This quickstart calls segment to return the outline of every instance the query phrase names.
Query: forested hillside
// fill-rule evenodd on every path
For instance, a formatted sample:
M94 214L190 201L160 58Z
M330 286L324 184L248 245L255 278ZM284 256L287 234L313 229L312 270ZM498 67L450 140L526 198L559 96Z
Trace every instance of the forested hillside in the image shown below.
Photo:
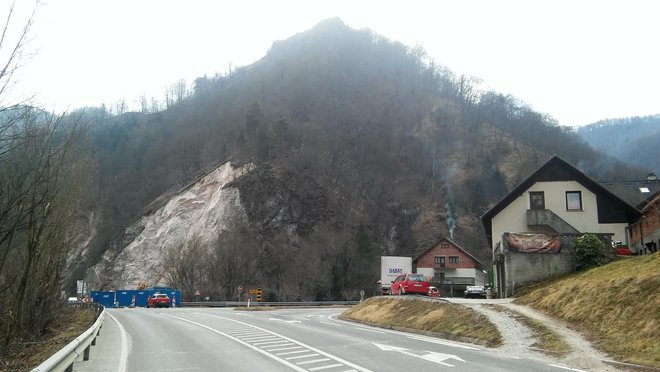
M103 108L84 110L93 127L91 137L96 166L92 178L99 183L90 189L88 205L94 213L92 239L76 259L78 270L70 278L76 279L108 249L122 250L125 228L138 219L146 206L163 193L174 190L228 160L240 164L254 161L256 171L234 182L246 207L250 226L235 227L249 236L254 258L264 265L261 281L279 284L273 296L293 298L282 283L311 280L313 285L296 293L298 297L332 298L353 297L360 288L372 287L378 276L378 258L381 254L416 255L443 236L449 237L487 264L491 257L478 217L554 153L596 178L637 177L644 173L591 149L570 129L558 126L552 118L535 112L514 97L480 89L469 77L456 75L425 55L424 51L385 39L368 30L355 30L332 18L287 40L275 42L265 57L255 63L218 76L197 78L191 92L183 89L168 96L167 108L152 113L145 105L143 112L111 115ZM287 271L287 266L313 264L308 272Z
M577 129L577 134L594 148L607 154L615 157L630 164L647 167L650 171L659 172L660 168L660 126L660 115L603 120Z

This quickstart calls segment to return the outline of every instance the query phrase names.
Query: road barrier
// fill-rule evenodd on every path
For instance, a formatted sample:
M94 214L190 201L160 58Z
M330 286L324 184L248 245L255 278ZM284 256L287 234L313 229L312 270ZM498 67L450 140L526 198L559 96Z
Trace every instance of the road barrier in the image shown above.
M102 326L105 314L104 307L97 305L93 305L99 313L95 322L89 329L45 361L41 364L32 370L32 372L56 372L63 371L72 372L74 362L78 356L83 355L83 361L89 360L90 348L96 343L96 339Z

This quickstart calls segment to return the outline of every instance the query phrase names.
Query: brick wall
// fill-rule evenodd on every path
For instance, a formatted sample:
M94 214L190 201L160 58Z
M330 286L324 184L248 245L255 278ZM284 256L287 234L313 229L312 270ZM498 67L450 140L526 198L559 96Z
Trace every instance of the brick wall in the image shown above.
M451 243L446 241L442 241L435 245L423 255L418 258L416 265L419 268L434 268L438 266L434 261L434 257L439 256L445 256L445 268L476 268L477 265L475 261L458 247ZM449 257L458 257L458 264L449 263ZM443 244L447 244L447 248L443 248Z
M643 238L644 242L654 241L658 239L660 235L660 194L651 201L649 206L645 208L643 216L640 221L640 222L631 227L631 246L636 247L640 245L641 240L640 238L643 231Z

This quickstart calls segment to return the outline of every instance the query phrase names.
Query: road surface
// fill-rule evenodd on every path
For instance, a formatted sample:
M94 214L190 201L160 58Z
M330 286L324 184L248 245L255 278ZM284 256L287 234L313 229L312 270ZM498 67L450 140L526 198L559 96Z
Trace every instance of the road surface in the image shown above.
M539 360L508 356L483 347L419 335L387 330L339 320L337 316L344 308L283 309L270 311L237 311L227 308L199 308L153 309L136 308L132 309L109 309L96 344L92 347L89 361L76 360L73 371L321 371L325 372L352 371L485 371L580 371L576 369Z

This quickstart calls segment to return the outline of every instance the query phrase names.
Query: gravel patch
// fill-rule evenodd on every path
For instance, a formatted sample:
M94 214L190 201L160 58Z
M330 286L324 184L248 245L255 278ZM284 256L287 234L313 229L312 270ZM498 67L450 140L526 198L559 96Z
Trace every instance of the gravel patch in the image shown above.
M503 345L497 350L508 355L523 358L542 359L569 366L580 370L605 372L624 371L604 362L609 359L606 355L592 347L589 341L576 331L569 328L567 324L559 320L552 318L529 307L511 303L512 299L502 300L481 300L447 299L449 302L458 303L472 308L488 317L491 322L497 326L504 340ZM494 310L485 304L496 304L540 322L562 338L571 347L572 351L564 357L546 353L532 348L533 344L538 341L531 329L520 322L506 312Z

